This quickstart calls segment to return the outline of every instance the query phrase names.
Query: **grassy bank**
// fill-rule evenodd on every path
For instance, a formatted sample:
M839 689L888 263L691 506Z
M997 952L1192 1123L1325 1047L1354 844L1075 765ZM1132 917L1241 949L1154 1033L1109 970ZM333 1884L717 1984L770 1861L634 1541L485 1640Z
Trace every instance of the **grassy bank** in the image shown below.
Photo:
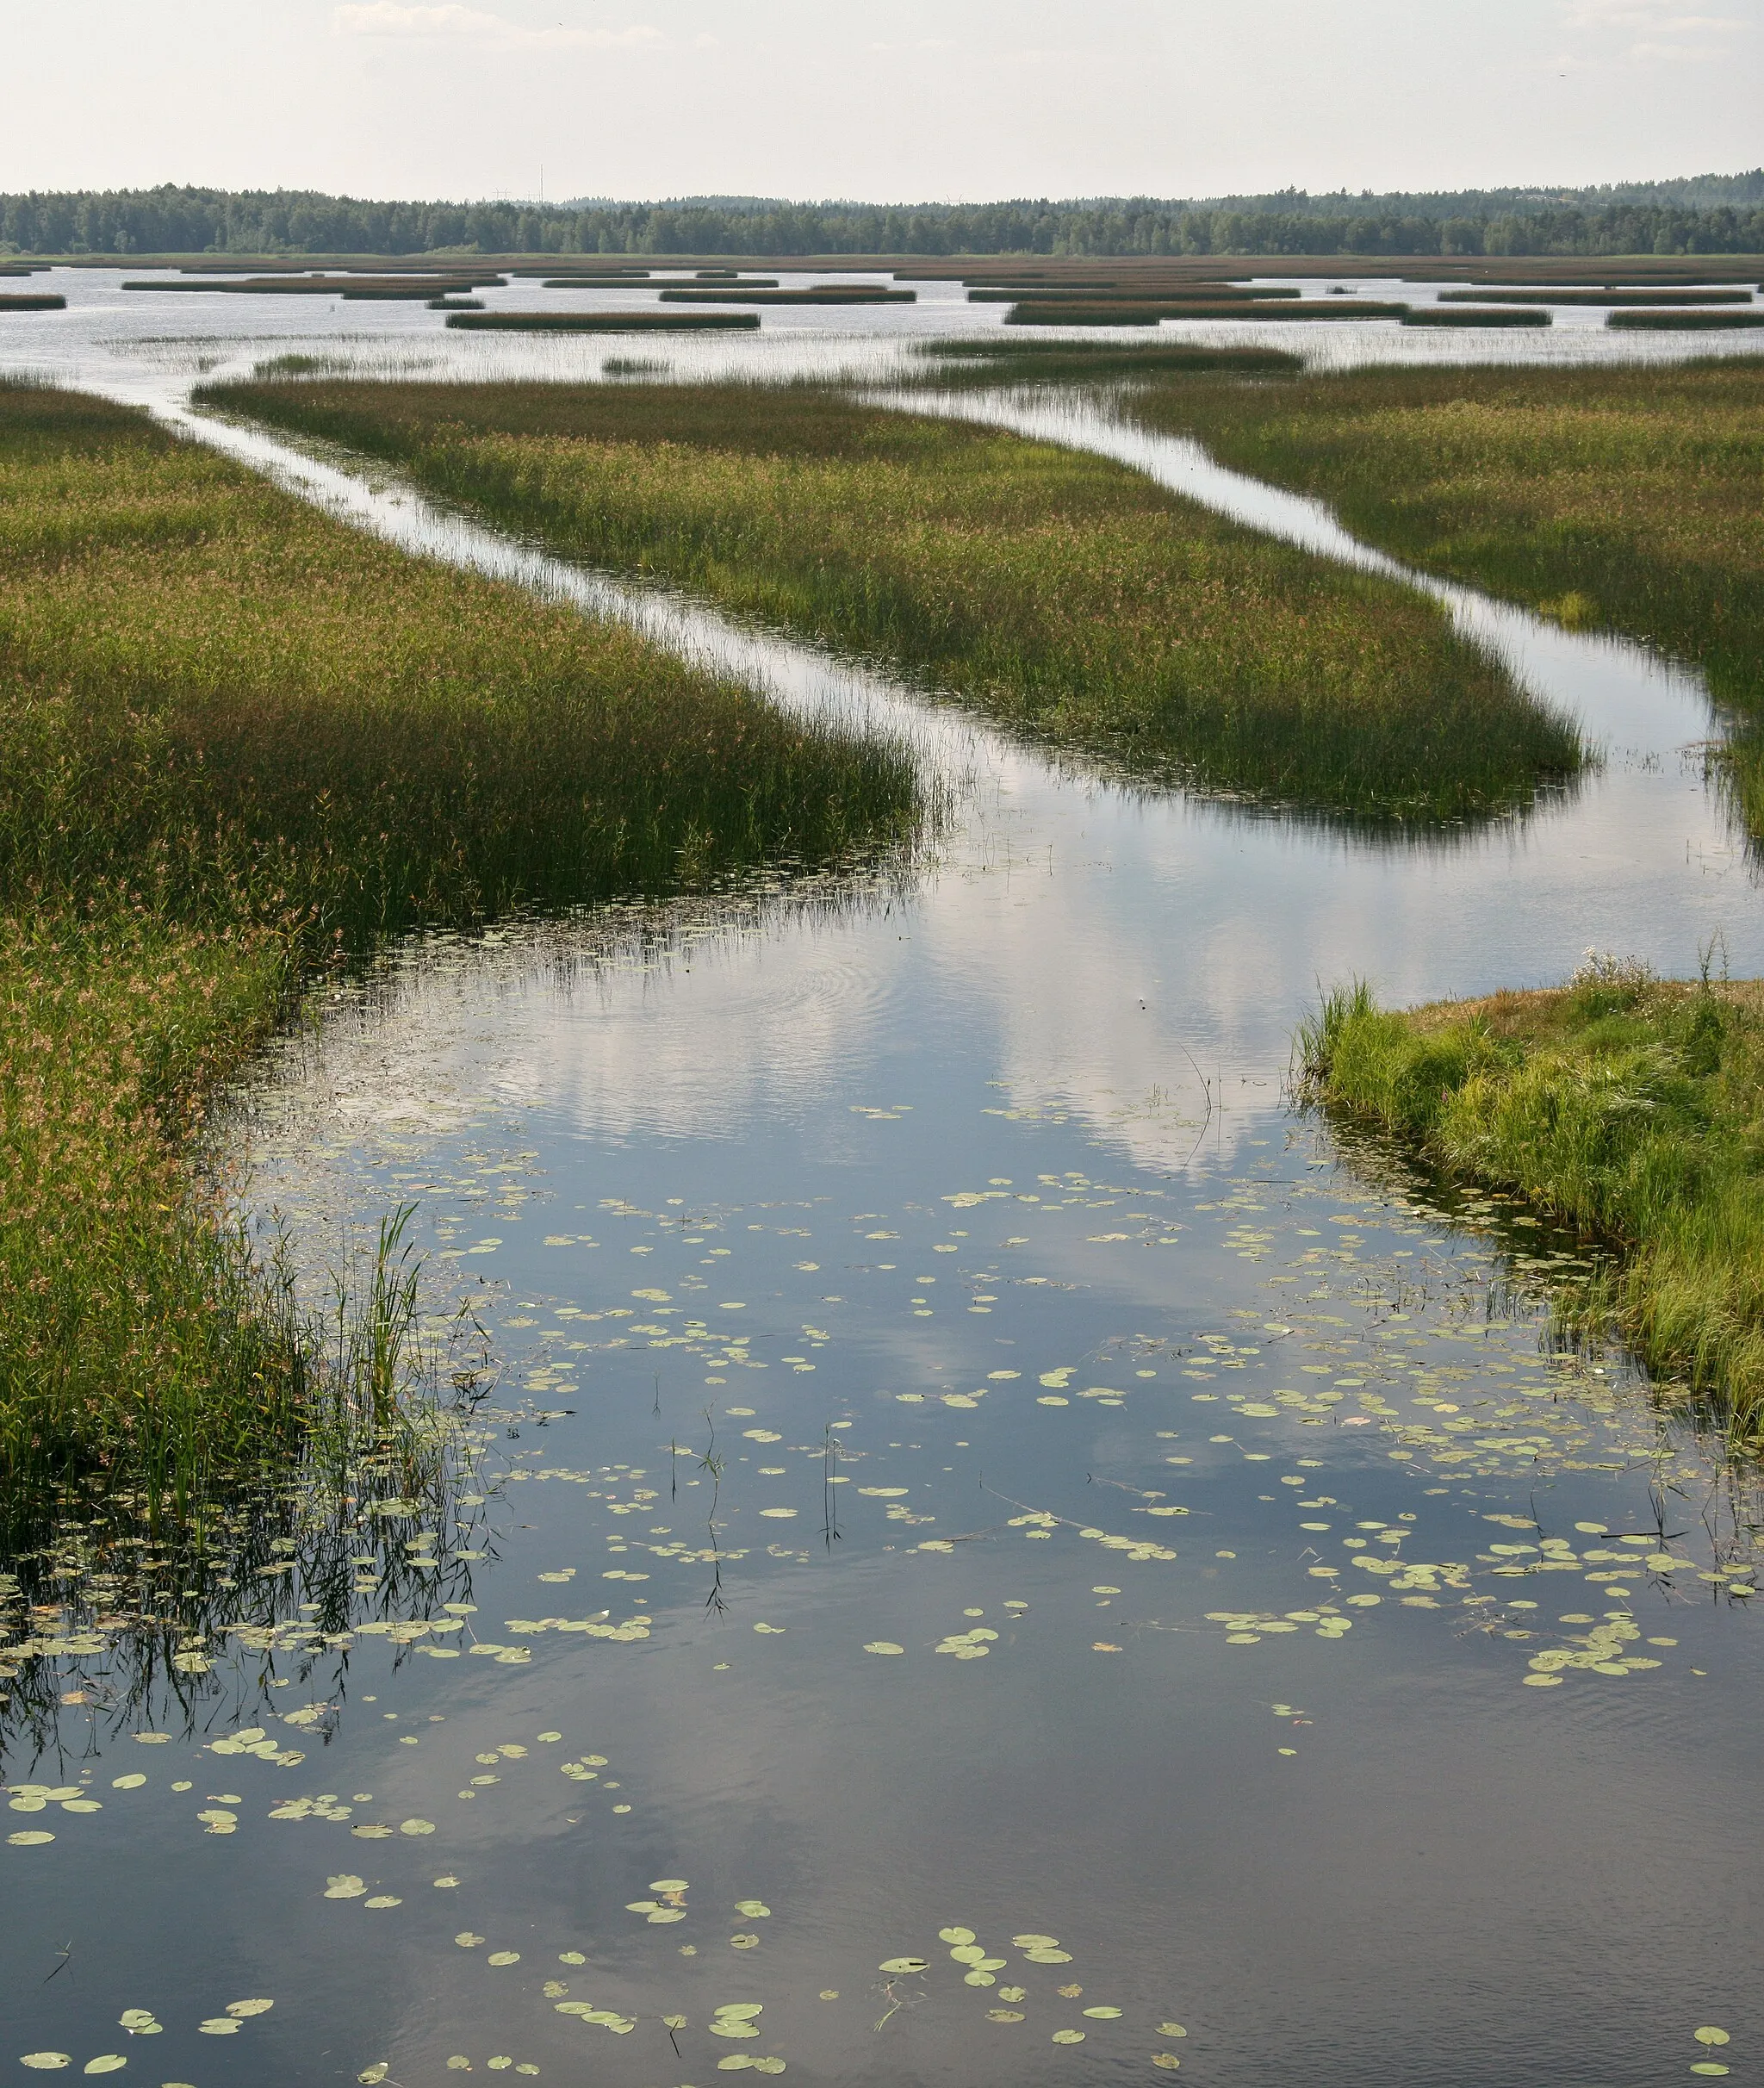
M0 387L0 1491L94 1471L173 1500L307 1424L324 1393L292 1306L221 1223L215 1187L196 1162L206 1103L264 1034L305 973L414 923L473 923L497 911L640 886L664 890L781 850L820 855L903 830L916 811L905 757L873 744L796 726L748 694L673 662L627 633L460 574L407 560L121 408L61 392Z
M1758 1125L1764 1117L1764 984L1662 983L1637 967L1593 960L1568 988L1394 1012L1379 1010L1363 986L1331 994L1300 1041L1311 1091L1327 1106L1394 1131L1453 1176L1516 1192L1570 1227L1624 1248L1608 1301L1621 1332L1653 1369L1720 1401L1741 1439L1756 1438L1764 1396L1764 1179L1759 1170Z
M809 388L431 386L293 381L217 388L205 395L235 409L395 461L425 486L577 556L663 577L838 646L880 655L1013 724L1151 775L1372 816L1455 817L1526 799L1540 778L1571 772L1582 758L1571 729L1544 713L1413 591L1344 570L1220 520L1117 464L993 431L858 406Z
M1764 727L1764 359L1734 359L1665 368L1385 370L1281 381L1254 388L1197 380L1143 392L1132 409L1157 427L1194 433L1228 464L1328 500L1354 532L1418 567L1477 586L1569 624L1622 632L1704 668L1716 698L1753 727ZM1755 833L1764 833L1764 761L1743 733L1732 768Z

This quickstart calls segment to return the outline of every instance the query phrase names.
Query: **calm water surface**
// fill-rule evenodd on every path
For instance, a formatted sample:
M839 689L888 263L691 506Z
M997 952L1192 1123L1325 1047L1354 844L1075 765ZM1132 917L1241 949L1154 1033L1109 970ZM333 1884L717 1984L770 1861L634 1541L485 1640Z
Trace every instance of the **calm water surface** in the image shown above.
M661 594L635 595L258 438L214 433L366 527L621 614L801 704L911 734L954 796L948 828L916 864L401 947L277 1049L240 1114L258 1209L280 1211L313 1270L396 1202L412 1202L434 1291L474 1306L494 1372L450 1440L452 1492L399 1514L325 1508L363 1563L340 1598L299 1536L153 1679L99 1613L26 1619L51 1644L6 1754L9 1836L3 1861L1 2063L117 2060L152 2083L436 2082L494 2070L623 2088L701 2088L723 2071L875 2085L1146 2082L1174 2071L1202 2084L1654 2084L1714 2063L1755 2079L1758 1647L1748 1614L1755 1503L1618 1356L1565 1352L1550 1336L1547 1289L1575 1255L1503 1203L1452 1209L1285 1107L1288 1038L1320 981L1361 972L1399 1001L1561 978L1590 944L1683 973L1717 935L1736 973L1764 968L1755 880L1698 751L1716 728L1693 676L1457 596L1450 606L1601 742L1606 763L1577 792L1489 828L1405 842L1171 795L1142 795L1054 765L873 675ZM43 364L176 413L194 365L266 353L264 311L207 315L79 283L96 309ZM1177 445L1016 401L979 408L1116 453L1220 504L1258 497ZM885 377L887 340L776 348ZM455 354L399 307L368 353ZM1275 500L1253 519L1294 533L1330 525Z

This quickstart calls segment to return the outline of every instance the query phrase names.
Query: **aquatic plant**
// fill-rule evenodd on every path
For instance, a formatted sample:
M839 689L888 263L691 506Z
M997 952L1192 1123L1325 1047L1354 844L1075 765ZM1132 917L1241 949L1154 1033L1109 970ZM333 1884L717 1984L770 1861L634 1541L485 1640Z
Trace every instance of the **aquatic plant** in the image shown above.
M0 312L11 311L15 312L62 309L65 308L65 295L52 293L24 293L0 292Z
M1475 289L1444 290L1439 293L1442 303L1476 299L1498 303L1626 308L1665 304L1720 306L1750 302L1748 289L1705 289L1600 287L1597 288L1506 289L1479 285Z
M1746 309L1631 309L1614 310L1606 314L1606 327L1623 329L1708 330L1764 326L1764 307L1754 306Z
M517 332L608 332L719 330L755 330L761 324L758 314L707 313L665 313L651 311L551 312L497 311L451 316L446 323L452 327Z
M1045 326L1156 324L1159 320L1360 320L1404 316L1411 308L1408 305L1354 298L1333 304L1318 299L1270 306L1251 301L1235 301L1206 300L1142 303L1134 300L1087 304L1034 300L1016 304L1006 315L1005 324Z
M1439 610L1399 584L1346 570L1219 519L1115 463L981 428L856 405L816 388L294 383L219 386L207 395L236 410L395 461L425 486L576 557L668 578L830 643L885 658L1012 724L1154 777L1375 816L1447 817L1527 800L1539 780L1569 774L1584 759L1574 730L1518 690L1505 668L1455 635Z
M1406 326L1547 326L1552 323L1552 314L1546 309L1475 306L1449 306L1418 307L1404 315L1401 323Z
M1296 1051L1309 1094L1329 1108L1378 1122L1417 1144L1428 1160L1459 1179L1512 1188L1568 1227L1619 1244L1625 1254L1598 1305L1608 1307L1622 1335L1654 1369L1716 1399L1747 1448L1764 1448L1757 1421L1764 1397L1764 1188L1756 1166L1755 1128L1764 1104L1764 985L1711 981L1706 960L1700 983L1661 982L1639 966L1590 956L1568 987L1394 1012L1378 1008L1364 984L1332 991L1301 1031Z
M1196 380L1138 393L1130 410L1156 427L1193 433L1233 467L1329 501L1355 533L1407 562L1568 621L1620 631L1702 666L1718 703L1743 719L1764 722L1764 519L1756 494L1764 469L1764 364L1750 357L1649 368L1387 370L1307 376L1256 388ZM1754 833L1764 833L1764 792L1751 733L1745 733L1727 753Z
M210 1103L314 967L344 962L386 931L637 889L668 890L778 853L823 856L906 832L918 805L907 756L873 739L791 722L752 695L662 656L626 630L399 556L129 411L74 394L0 388L0 1492L102 1476L168 1502L189 1499L233 1463L267 1455L322 1417L338 1376L310 1344L288 1287L227 1219L228 1184L202 1157ZM363 1366L373 1405L389 1383L392 1305L382 1296Z

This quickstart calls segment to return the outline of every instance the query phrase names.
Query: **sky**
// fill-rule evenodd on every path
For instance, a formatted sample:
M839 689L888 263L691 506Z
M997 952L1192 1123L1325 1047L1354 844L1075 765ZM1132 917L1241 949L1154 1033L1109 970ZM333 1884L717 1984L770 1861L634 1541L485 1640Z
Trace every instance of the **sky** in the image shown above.
M662 197L698 192L938 202L1017 196L1413 189L1597 182L1745 169L1764 160L1764 0L0 0L0 40L10 84L0 92L0 190L91 188L186 182L229 187L298 187L383 197Z

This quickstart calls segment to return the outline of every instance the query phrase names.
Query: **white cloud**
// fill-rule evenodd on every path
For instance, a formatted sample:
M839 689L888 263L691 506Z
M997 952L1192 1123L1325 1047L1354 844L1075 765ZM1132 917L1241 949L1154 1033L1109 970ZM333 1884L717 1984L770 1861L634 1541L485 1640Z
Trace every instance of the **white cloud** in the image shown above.
M639 47L662 40L662 33L651 26L636 25L620 29L571 28L561 23L541 28L529 28L502 16L447 0L442 4L404 4L402 0L359 0L359 3L339 5L333 10L333 29L339 34L414 38L475 38L507 46L606 49Z

